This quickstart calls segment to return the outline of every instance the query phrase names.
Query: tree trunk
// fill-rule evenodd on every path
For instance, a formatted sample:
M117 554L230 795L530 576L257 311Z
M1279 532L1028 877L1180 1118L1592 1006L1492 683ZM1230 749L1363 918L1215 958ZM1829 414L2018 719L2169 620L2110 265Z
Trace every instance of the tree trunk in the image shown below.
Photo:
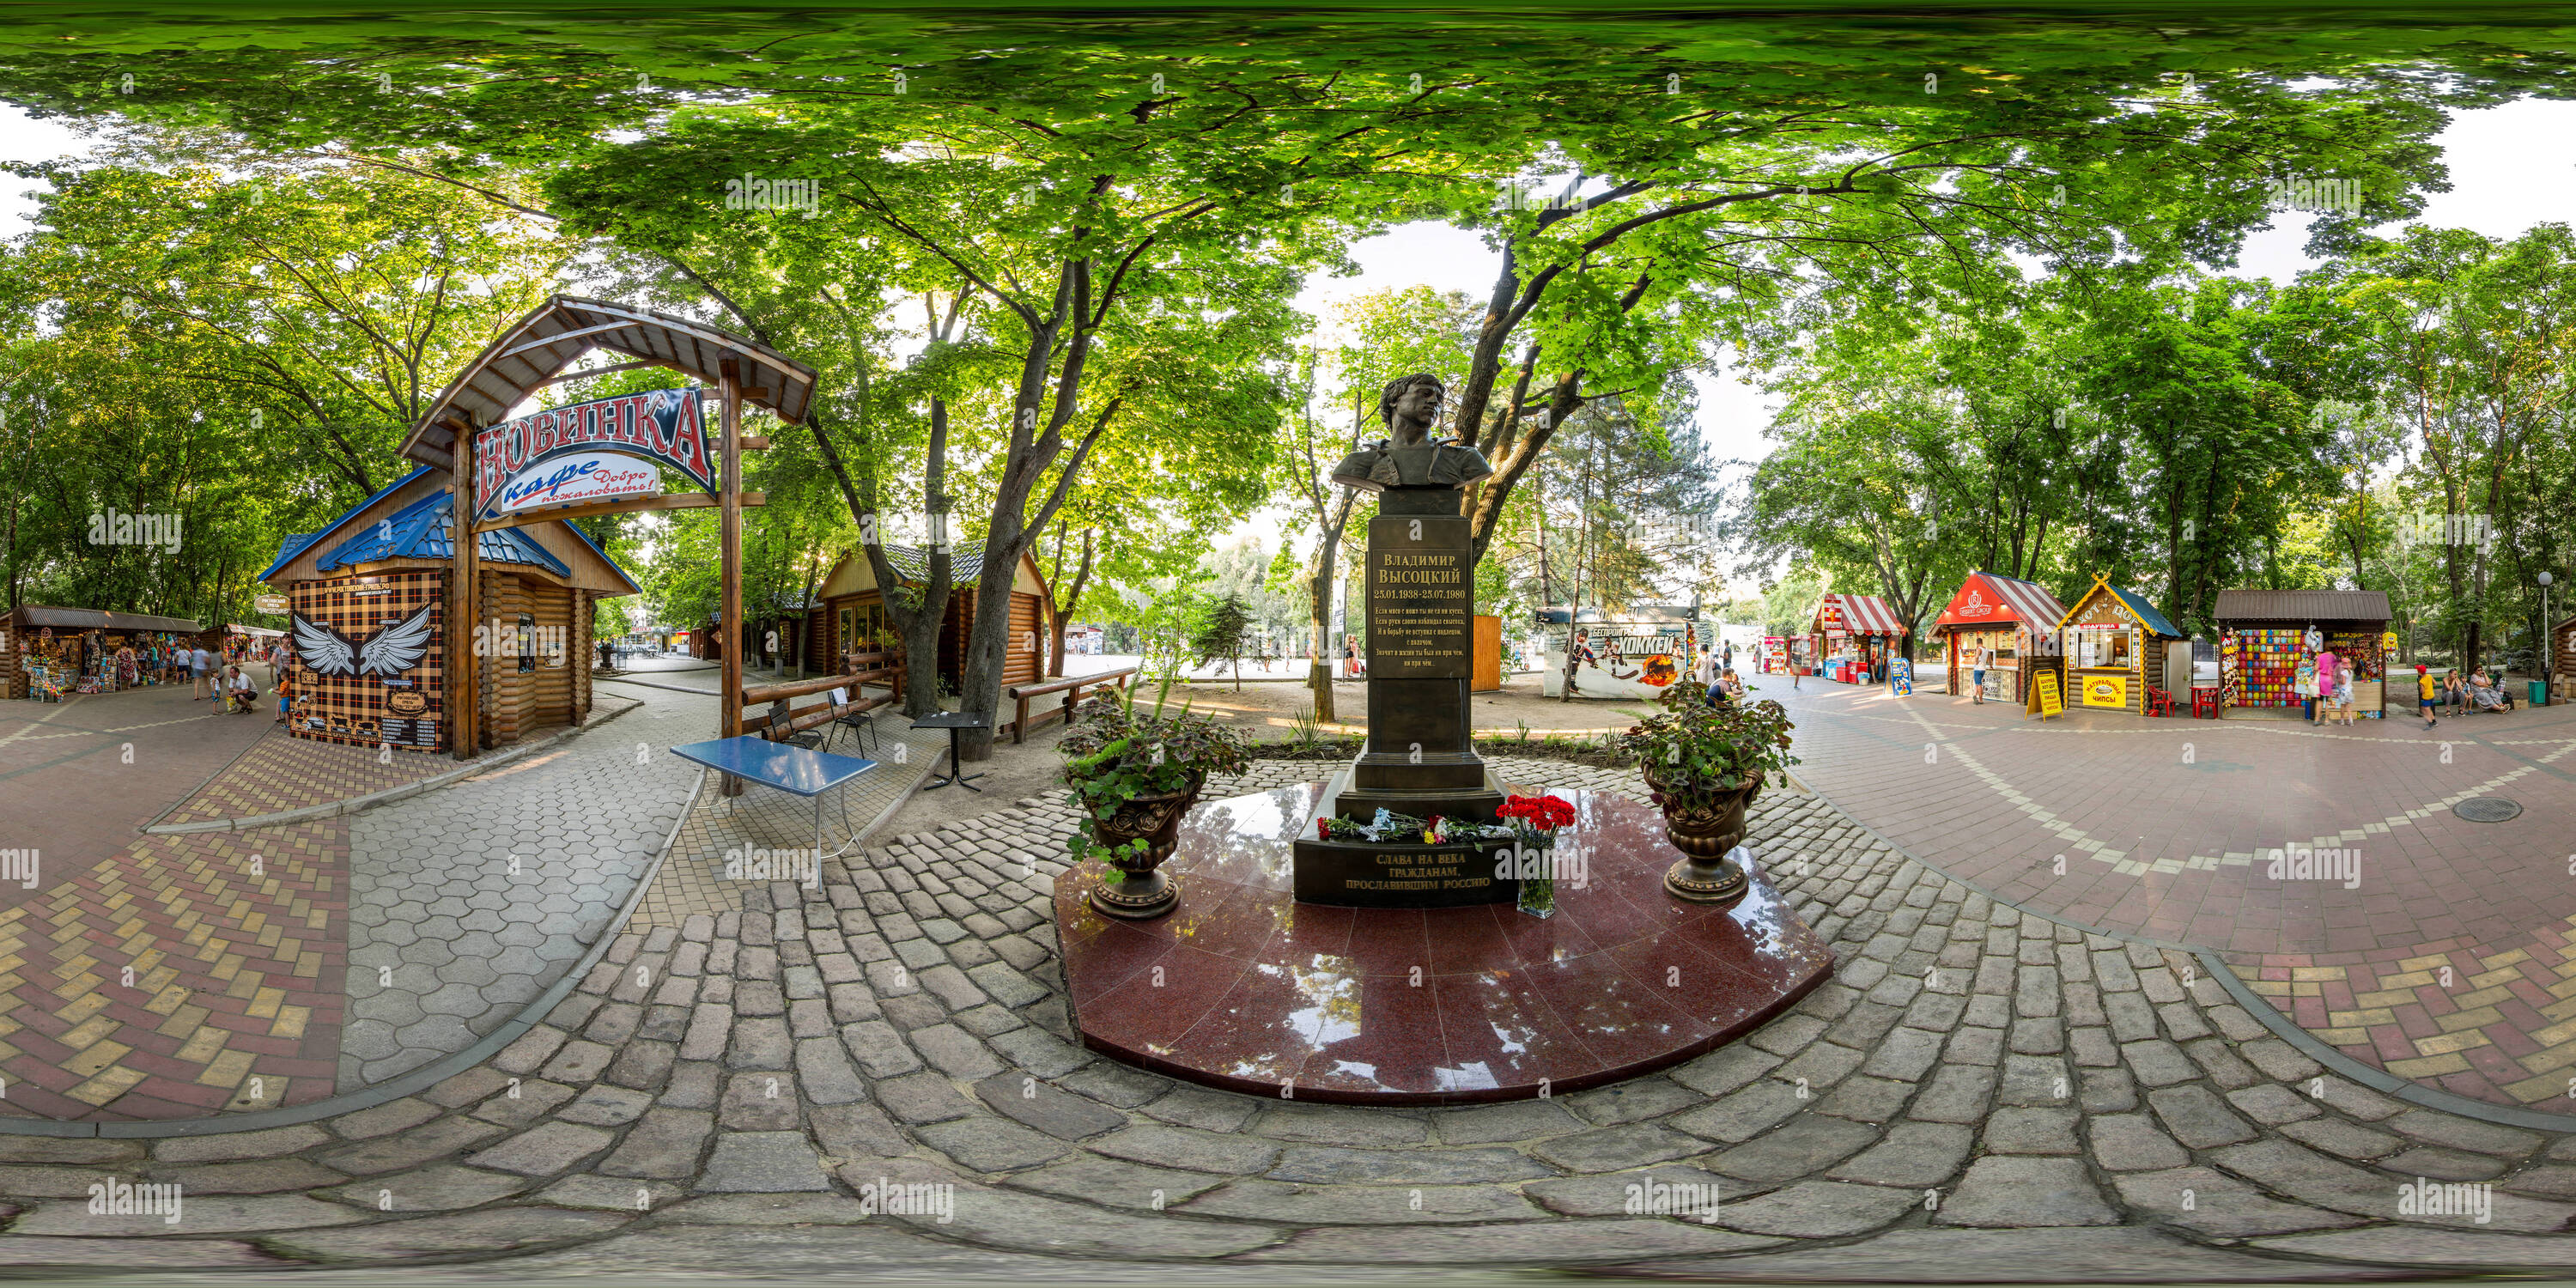
M1062 678L1065 674L1066 636L1072 614L1076 612L1093 565L1095 530L1086 529L1083 534L1081 560L1068 592L1062 577L1062 533L1058 533L1057 577L1049 582L1051 594L1047 674L1051 678Z

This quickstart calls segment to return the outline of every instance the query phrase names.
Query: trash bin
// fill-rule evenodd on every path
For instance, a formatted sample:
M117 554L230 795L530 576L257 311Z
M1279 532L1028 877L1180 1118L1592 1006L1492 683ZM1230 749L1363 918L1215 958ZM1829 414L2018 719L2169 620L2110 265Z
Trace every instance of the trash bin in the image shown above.
M2528 699L2530 706L2544 706L2548 704L2547 688L2543 680L2533 679L2528 682Z

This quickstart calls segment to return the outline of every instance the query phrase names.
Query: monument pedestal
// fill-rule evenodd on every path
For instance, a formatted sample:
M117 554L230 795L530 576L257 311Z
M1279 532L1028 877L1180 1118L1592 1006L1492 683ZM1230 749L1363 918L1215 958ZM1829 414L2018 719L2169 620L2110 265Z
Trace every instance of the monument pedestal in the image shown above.
M1469 521L1458 514L1460 492L1450 487L1389 486L1380 493L1380 515L1370 520L1366 564L1368 642L1368 737L1362 754L1328 783L1293 847L1298 900L1352 907L1443 907L1515 901L1518 885L1497 862L1518 844L1511 838L1443 845L1424 844L1418 836L1371 841L1322 838L1315 824L1336 817L1367 825L1381 809L1427 821L1433 817L1483 824L1496 823L1506 793L1473 748L1470 691L1474 563ZM1432 448L1388 449L1400 460Z
M1413 839L1380 841L1326 839L1319 835L1318 820L1339 817L1367 821L1380 806L1428 820L1432 815L1490 823L1505 794L1501 783L1480 766L1483 782L1478 792L1435 792L1430 799L1384 792L1354 796L1354 769L1346 769L1327 782L1292 842L1293 897L1301 902L1353 907L1448 907L1518 901L1518 884L1502 861L1521 844L1515 838L1435 845ZM1448 806L1461 802L1472 805L1489 798L1492 804L1481 817Z
M1181 908L1155 921L1104 917L1084 896L1100 865L1079 863L1056 879L1055 914L1074 1022L1085 1046L1131 1064L1228 1091L1281 1099L1389 1105L1437 1105L1561 1096L1687 1060L1748 1033L1794 1004L1831 974L1832 954L1769 885L1756 862L1745 898L1725 905L1675 901L1659 889L1660 874L1680 855L1665 839L1661 812L1643 802L1594 791L1560 789L1578 815L1557 839L1557 853L1584 855L1583 869L1557 878L1554 917L1527 917L1505 903L1420 907L1356 907L1309 898L1301 887L1318 856L1305 848L1325 784L1316 782L1200 803L1184 821L1170 869L1185 887Z

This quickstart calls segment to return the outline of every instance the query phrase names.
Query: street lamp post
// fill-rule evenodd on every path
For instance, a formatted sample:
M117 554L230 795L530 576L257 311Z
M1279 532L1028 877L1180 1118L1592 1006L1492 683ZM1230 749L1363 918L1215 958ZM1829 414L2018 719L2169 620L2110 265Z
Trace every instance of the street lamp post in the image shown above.
M2537 573L2537 581L2542 590L2543 602L2541 653L2542 705L2549 705L2553 702L2554 660L2556 645L2554 627L2549 610L2549 589L2553 582L2553 575L2545 570Z

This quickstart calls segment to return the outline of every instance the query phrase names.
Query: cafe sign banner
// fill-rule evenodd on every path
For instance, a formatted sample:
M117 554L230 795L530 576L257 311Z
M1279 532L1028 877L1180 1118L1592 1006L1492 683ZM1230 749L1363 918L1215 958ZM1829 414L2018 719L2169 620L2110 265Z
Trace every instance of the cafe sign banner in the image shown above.
M554 463L574 455L597 460L604 452L666 465L681 471L712 496L715 492L711 451L700 412L701 389L696 387L631 394L547 410L478 431L475 436L475 491L478 515L494 519L514 510L602 497L565 497L555 501L523 500L516 507L505 503L508 497L538 495L555 476Z
M512 514L531 509L660 494L662 487L659 471L646 461L620 453L590 452L558 457L523 471L504 486L491 508L499 514Z

